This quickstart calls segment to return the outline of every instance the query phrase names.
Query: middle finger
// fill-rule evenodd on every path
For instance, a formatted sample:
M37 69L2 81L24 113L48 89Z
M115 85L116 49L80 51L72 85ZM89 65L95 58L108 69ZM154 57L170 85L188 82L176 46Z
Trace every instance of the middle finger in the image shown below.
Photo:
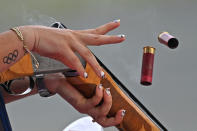
M106 44L110 44L119 43L125 40L125 35L121 34L122 35L111 35L113 36L107 35L101 35L93 34L79 33L79 37L81 41L87 45L93 45L93 46L97 45L97 46Z

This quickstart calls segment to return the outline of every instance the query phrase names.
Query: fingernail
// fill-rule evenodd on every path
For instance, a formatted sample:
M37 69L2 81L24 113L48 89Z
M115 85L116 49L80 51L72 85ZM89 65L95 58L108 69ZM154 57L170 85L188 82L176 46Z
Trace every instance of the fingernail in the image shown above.
M111 95L110 90L110 88L106 88L105 90L108 96L110 96Z
M101 70L101 74L100 74L103 79L105 77L105 73L102 71Z
M84 78L88 78L88 75L86 71L84 74Z
M102 84L99 84L98 88L101 89L103 88Z
M123 34L119 34L121 35L118 35L118 37L123 38L127 37Z
M112 22L116 23L120 22L120 19L116 19L118 20L115 20Z
M122 110L121 116L124 117L126 112L126 110Z

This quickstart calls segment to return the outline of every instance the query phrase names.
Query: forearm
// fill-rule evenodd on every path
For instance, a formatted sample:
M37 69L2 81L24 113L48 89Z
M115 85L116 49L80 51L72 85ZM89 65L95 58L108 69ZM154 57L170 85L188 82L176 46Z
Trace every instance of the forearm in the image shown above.
M25 50L23 48L23 43L18 37L14 31L9 30L9 31L4 32L0 34L0 72L2 72L6 70L15 63L23 57L25 53ZM20 31L22 32L24 39L25 44L27 45L29 50L32 50L35 42L35 36L32 29L27 26L22 26L24 27L20 27Z

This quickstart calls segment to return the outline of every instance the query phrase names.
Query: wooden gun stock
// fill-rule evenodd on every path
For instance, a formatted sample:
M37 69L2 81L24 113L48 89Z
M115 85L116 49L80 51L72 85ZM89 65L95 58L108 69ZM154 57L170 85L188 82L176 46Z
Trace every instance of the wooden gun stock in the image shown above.
M82 77L79 76L75 77L67 77L67 80L74 86L75 86L78 91L83 95L88 98L92 97L94 95L96 86L97 85L101 83L102 84L104 88L110 88L113 100L111 109L108 115L110 118L110 116L114 116L117 111L121 109L125 109L126 110L126 114L121 124L116 126L120 131L158 131L160 130L158 126L138 107L131 99L126 96L116 83L106 71L105 72L105 77L104 79L100 79L94 72L88 63L86 66L86 73L87 71L89 77L86 79Z

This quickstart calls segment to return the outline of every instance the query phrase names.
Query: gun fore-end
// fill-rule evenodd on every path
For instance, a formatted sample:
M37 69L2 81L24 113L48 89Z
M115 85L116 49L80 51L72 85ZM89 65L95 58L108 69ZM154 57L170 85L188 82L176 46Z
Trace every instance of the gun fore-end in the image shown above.
M160 131L160 129L144 112L120 89L116 83L106 71L105 72L105 78L103 79L99 78L94 72L88 63L85 68L89 76L86 80L85 78L79 76L75 77L67 77L67 80L83 95L87 98L89 98L93 96L95 92L96 85L100 84L101 83L102 84L104 88L110 88L111 93L112 97L112 106L108 116L111 117L115 116L116 112L121 109L125 109L126 110L126 114L123 119L122 123L116 126L120 131Z

